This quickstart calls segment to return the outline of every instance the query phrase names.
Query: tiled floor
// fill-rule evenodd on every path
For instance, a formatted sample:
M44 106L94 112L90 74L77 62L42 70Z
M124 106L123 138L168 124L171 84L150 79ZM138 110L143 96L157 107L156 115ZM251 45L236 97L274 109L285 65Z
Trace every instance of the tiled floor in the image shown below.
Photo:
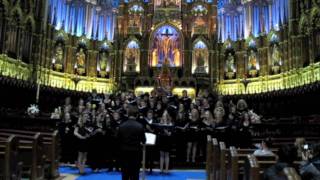
M103 180L121 180L121 174L117 172L107 172L104 170L100 171L102 172L96 173L92 172L90 168L86 169L87 174L80 176L78 175L78 171L76 168L72 167L61 167L60 170L61 175L64 177L63 180ZM146 180L205 180L205 171L203 170L171 170L169 174L164 175L159 173L159 170L155 170L152 174L148 174L147 173Z

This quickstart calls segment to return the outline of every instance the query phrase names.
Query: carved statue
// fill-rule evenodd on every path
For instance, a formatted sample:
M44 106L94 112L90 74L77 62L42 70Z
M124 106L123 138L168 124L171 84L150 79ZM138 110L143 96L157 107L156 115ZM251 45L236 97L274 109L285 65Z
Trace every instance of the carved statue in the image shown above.
M106 71L107 69L107 59L106 52L102 52L100 58L100 70L102 71Z
M180 66L180 53L179 49L175 48L173 52L174 56L174 66Z
M172 42L170 37L168 36L164 36L163 41L162 39L162 43L161 46L162 44L162 48L164 55L164 59L168 58L169 52L171 45Z
M85 71L85 66L86 56L84 52L83 48L80 48L79 52L77 52L76 57L76 63L75 68L79 74L83 74Z
M229 53L227 58L226 65L227 69L226 67L227 72L234 72L235 68L234 56L230 53Z
M136 58L133 50L131 49L132 50L127 50L129 51L128 54L127 58L127 62L126 67L127 65L127 71L130 72L135 72L136 70Z
M55 55L55 59L54 66L56 70L62 70L63 62L63 50L60 44L59 44L56 49Z
M156 66L158 62L158 50L157 49L153 49L152 54L152 66Z
M272 62L273 66L280 66L281 60L281 56L277 45L275 43L273 46L272 58Z
M255 52L252 50L250 52L249 58L249 62L248 66L249 70L257 70L257 60Z
M195 73L206 73L205 66L205 58L204 51L200 50L197 50L195 55L196 65Z

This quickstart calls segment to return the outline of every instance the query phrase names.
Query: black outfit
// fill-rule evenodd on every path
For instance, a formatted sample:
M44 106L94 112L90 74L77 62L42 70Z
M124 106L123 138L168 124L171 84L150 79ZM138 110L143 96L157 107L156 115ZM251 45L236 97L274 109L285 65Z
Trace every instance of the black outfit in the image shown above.
M200 125L200 121L196 120L198 121L191 121L191 119L189 123L188 123L186 132L187 134L187 141L190 142L197 142L201 137L199 135L200 128L199 130Z
M172 145L172 134L174 126L163 125L159 125L157 128L157 132L158 136L157 140L157 144L160 151L169 152L171 151Z
M145 143L146 139L145 136L145 132L143 126L132 117L129 117L129 119L120 125L118 135L120 146L122 162L122 180L139 180L139 170L141 165L142 151L141 143Z
M77 145L78 152L88 152L89 147L89 143L88 139L81 139L76 136L77 138L77 143L78 147ZM78 125L77 124L78 129L78 133L83 136L88 136L90 133L87 128L88 127L83 126L81 127Z
M75 149L74 142L76 141L74 136L73 134L74 130L73 123L71 122L61 122L58 127L60 136L61 148L61 162L67 163L68 162L74 162L76 159L77 154L75 153L76 151L76 147Z
M105 128L103 124L94 126L94 129L90 138L89 139L89 143L90 147L88 155L88 163L89 165L93 170L98 169L104 168L106 159L105 154L105 146L101 146L101 143L105 141L105 137L104 134Z

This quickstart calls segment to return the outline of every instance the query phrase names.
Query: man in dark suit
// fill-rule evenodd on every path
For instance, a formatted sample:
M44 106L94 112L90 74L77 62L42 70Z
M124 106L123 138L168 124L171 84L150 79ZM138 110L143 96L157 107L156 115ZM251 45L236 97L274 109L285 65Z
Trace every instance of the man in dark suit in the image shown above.
M119 132L118 134L121 152L122 174L122 180L139 180L139 172L141 164L142 156L142 148L141 144L145 143L146 139L145 137L145 133L143 125L138 122L136 118L138 114L137 106L129 105L127 112L128 120L121 124L119 128Z

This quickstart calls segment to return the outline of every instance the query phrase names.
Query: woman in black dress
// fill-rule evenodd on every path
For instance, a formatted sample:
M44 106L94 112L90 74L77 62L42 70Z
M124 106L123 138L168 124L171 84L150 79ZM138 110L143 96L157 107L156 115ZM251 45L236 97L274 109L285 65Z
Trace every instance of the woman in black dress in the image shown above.
M75 135L78 141L78 158L77 165L79 169L80 174L83 174L85 170L85 166L87 158L88 146L88 142L89 134L90 134L85 126L85 119L81 114L79 117L78 123L75 127L74 131L74 135Z
M189 119L191 119L190 120L186 127L188 138L187 136L188 141L187 146L187 162L190 162L190 156L191 156L193 164L196 160L196 156L198 143L198 135L200 123L199 120L199 113L198 109L194 108L191 111ZM191 155L192 152L192 157Z
M159 139L158 144L160 152L160 169L161 173L168 173L169 167L170 157L171 143L172 129L173 125L172 121L172 117L170 117L169 113L165 110L162 117L160 122L158 136L159 134ZM165 165L165 170L164 168Z

